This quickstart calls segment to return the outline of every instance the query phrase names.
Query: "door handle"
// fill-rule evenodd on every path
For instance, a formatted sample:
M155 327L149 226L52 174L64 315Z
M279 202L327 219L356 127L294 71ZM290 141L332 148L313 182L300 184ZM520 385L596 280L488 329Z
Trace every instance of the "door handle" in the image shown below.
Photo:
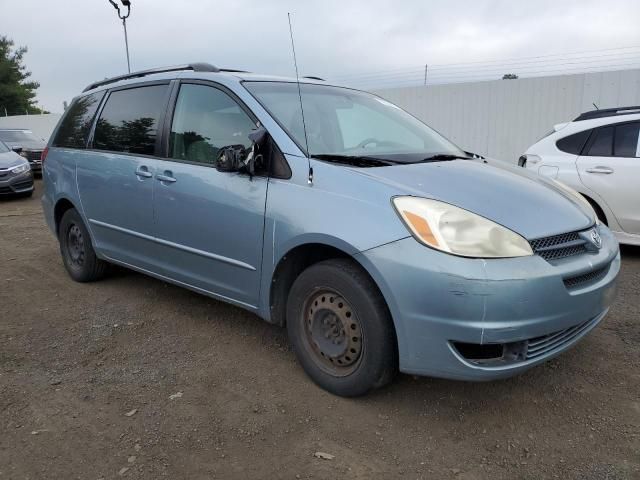
M611 174L615 172L612 168L604 166L597 166L595 167L586 169L586 172L590 173L605 174Z
M164 171L164 173L162 174L158 174L156 175L156 179L162 182L169 183L173 183L177 181L172 175L173 175L171 171Z
M153 176L146 166L141 166L136 169L135 174L137 176L143 178L149 178Z

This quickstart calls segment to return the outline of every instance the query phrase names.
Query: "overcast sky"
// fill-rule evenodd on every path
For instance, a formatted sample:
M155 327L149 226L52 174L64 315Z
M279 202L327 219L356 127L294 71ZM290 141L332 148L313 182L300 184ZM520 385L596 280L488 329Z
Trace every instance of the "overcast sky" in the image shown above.
M535 0L525 1L489 0L450 1L438 0L266 0L132 0L132 12L128 24L132 70L193 61L205 61L221 66L265 73L294 75L286 13L292 11L299 67L302 75L317 75L329 79L390 69L414 68L426 64L444 64L518 58L569 52L600 51L605 49L640 45L640 0ZM53 112L61 112L63 100L69 100L92 81L127 72L122 27L112 6L105 0L60 1L48 0L0 0L0 33L29 48L25 63L41 85L37 95L40 105Z

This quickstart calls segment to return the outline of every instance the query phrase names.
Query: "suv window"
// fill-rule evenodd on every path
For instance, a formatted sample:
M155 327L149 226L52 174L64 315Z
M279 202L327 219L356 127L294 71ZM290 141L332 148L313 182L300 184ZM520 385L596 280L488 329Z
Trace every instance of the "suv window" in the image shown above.
M168 90L168 85L153 85L111 92L97 122L93 145L94 149L149 155L154 155L159 121L163 111Z
M612 151L614 131L614 126L609 126L607 127L601 128L596 131L596 135L588 151L587 156L612 156Z
M614 156L619 157L626 157L631 158L636 157L640 157L640 123L629 123L627 124L619 125L616 127L614 151Z
M214 164L218 152L222 147L234 145L241 145L246 148L251 145L248 135L257 125L231 97L219 89L205 85L191 84L183 84L180 88L170 133L169 154L171 158L210 165Z
M580 154L592 130L588 130L579 132L560 139L556 143L557 148L562 151L568 153L576 155Z
M68 109L53 141L53 146L57 147L74 148L85 148L88 135L90 129L97 109L105 93L106 92L102 91L76 99Z

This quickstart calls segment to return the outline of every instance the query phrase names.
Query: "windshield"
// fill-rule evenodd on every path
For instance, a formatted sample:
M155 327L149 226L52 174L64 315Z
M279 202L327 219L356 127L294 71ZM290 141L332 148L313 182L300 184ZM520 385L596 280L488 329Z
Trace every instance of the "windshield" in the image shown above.
M389 102L371 94L345 88L311 84L300 84L308 142L308 154L312 156L328 155L339 156L370 157L404 163L414 163L436 155L467 156L464 152L433 130L403 110ZM297 84L289 82L243 82L249 91L287 132L300 148L306 152L305 139Z
M0 141L0 153L5 153L9 151L9 149L5 144Z
M37 142L41 141L30 131L26 130L0 130L0 140L7 142L23 142L21 141Z

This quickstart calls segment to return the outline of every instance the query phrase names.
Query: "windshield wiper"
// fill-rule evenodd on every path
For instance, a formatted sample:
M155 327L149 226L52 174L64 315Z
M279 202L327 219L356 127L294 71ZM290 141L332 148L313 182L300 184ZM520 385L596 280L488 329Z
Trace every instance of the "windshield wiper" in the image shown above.
M385 160L373 157L331 154L320 154L318 155L312 155L312 158L329 162L336 163L345 164L358 167L365 167L388 166L397 164L398 163L389 160Z
M432 162L439 161L446 161L460 159L472 159L472 157L453 154L437 154L424 158L420 163Z

